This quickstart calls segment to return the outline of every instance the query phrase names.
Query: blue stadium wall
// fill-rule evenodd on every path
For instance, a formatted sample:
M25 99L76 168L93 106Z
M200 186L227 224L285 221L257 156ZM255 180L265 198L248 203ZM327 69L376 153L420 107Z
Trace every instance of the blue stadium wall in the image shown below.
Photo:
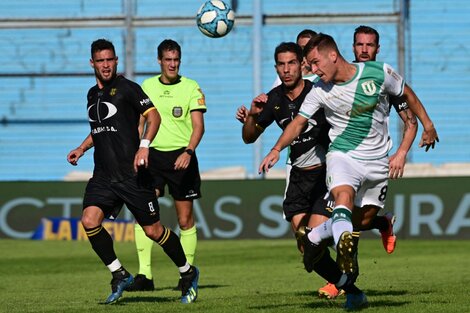
M115 43L120 60L119 72L124 72L124 28L86 28L62 28L24 29L0 28L1 57L0 82L0 180L60 180L72 170L91 171L93 162L91 152L82 158L78 168L72 168L66 161L66 154L80 143L90 130L86 120L85 96L89 87L95 83L88 63L90 42L101 37L109 38ZM205 116L206 133L197 151L202 171L223 167L242 166L253 174L253 148L243 144L240 138L241 126L234 118L236 108L242 104L249 106L254 95L252 44L253 25L238 23L226 38L211 39L202 35L195 26L142 27L135 30L136 49L135 54L136 81L140 83L152 73L159 70L156 60L156 46L164 38L173 38L183 46L181 73L198 81L206 95L208 110ZM470 122L467 105L470 94L470 30L470 2L462 0L452 1L422 1L412 0L410 10L410 36L406 77L425 105L439 132L440 142L434 151L426 153L415 144L411 152L411 162L439 164L455 162L468 162L470 153L470 139L465 128ZM12 18L42 17L46 18L107 17L123 14L123 6L120 1L27 1L4 0L0 4L0 23ZM300 30L310 28L333 35L347 59L353 59L351 48L353 30L361 23L265 25L262 31L262 89L267 92L275 79L273 52L276 45L282 41L293 41ZM390 0L323 1L294 1L271 0L263 2L262 10L265 15L341 13L384 13L397 11L397 1ZM177 1L157 0L138 0L136 8L136 17L194 16L201 2L192 0ZM398 67L396 24L388 23L367 23L381 32L381 50L379 59ZM265 134L262 145L264 154L268 151L280 132L274 124ZM253 9L252 1L238 1L237 16L251 16ZM392 113L391 121L393 141L399 141L399 121Z

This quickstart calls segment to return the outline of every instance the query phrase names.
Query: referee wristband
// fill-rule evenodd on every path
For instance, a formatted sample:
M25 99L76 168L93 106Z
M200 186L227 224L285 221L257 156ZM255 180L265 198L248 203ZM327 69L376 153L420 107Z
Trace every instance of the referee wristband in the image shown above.
M139 147L145 148L149 148L150 142L150 140L146 139L141 139Z

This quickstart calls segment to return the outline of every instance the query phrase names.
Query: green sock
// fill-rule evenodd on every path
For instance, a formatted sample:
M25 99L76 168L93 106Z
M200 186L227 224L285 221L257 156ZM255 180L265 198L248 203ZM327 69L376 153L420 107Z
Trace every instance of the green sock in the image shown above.
M195 254L197 243L197 232L195 224L192 228L185 230L180 230L180 241L184 251L187 260L189 264L193 264L195 256Z
M143 229L140 225L136 223L135 226L135 241L137 252L139 264L139 269L138 273L145 275L147 279L152 279L151 263L151 259L152 249L154 242L153 240L147 237Z

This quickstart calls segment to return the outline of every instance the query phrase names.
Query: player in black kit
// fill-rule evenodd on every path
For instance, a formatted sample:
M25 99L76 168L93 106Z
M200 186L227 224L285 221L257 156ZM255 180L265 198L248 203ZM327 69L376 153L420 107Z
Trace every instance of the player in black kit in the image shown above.
M311 117L306 128L290 145L289 155L292 167L289 178L283 208L286 220L290 222L294 233L303 225L316 226L325 221L332 215L328 209L327 201L323 199L327 191L325 180L326 171L325 162L326 151L329 143L328 134L329 126L322 110ZM285 128L296 116L305 97L312 88L313 84L309 79L302 79L301 65L303 58L302 48L298 44L291 42L284 42L277 46L274 54L277 72L282 84L274 88L267 94L261 94L253 99L250 109L241 121L243 121L242 137L245 143L253 143L274 120L281 129ZM320 246L315 252L315 263L312 268L306 268L308 272L314 270L321 276L330 282L335 283L337 288L353 293L358 291L350 276L342 273L336 263L331 257L327 246ZM299 250L303 251L302 242L298 242Z
M138 84L116 74L118 61L113 44L105 39L98 39L92 43L90 64L94 70L97 84L89 90L87 97L87 108L91 131L84 141L67 155L67 160L74 166L89 148L94 147L94 167L93 176L87 184L83 202L83 211L81 221L93 249L110 271L113 277L111 282L112 292L106 300L107 304L116 302L122 295L124 289L132 283L133 277L121 264L114 251L112 238L102 225L103 219L115 215L125 203L138 223L142 226L147 236L157 242L178 268L181 276L185 282L181 302L188 303L195 301L197 296L198 269L190 265L187 261L177 235L160 223L159 208L154 190L144 178L148 163L149 145L157 132L160 122L160 116L153 104ZM146 128L141 139L139 130L139 120L142 115L146 120Z

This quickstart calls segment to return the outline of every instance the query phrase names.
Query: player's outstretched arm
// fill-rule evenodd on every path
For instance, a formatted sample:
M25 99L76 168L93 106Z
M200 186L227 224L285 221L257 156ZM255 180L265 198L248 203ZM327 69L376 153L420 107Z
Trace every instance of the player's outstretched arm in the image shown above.
M260 175L263 172L269 172L269 169L272 168L279 159L280 151L290 144L291 144L293 140L299 136L305 126L307 122L307 118L303 117L302 115L298 114L288 125L283 132L274 146L268 154L263 160L260 165L258 171Z
M439 142L439 140L437 132L432 121L428 115L424 107L419 99L412 89L406 84L403 95L405 99L413 113L417 116L421 123L424 129L419 143L419 147L427 146L425 150L427 152L430 148L434 148L436 142Z
M70 151L68 155L67 156L67 161L74 166L78 165L78 160L83 156L86 151L92 147L93 147L93 140L91 136L91 134L89 134L81 144L76 148Z

